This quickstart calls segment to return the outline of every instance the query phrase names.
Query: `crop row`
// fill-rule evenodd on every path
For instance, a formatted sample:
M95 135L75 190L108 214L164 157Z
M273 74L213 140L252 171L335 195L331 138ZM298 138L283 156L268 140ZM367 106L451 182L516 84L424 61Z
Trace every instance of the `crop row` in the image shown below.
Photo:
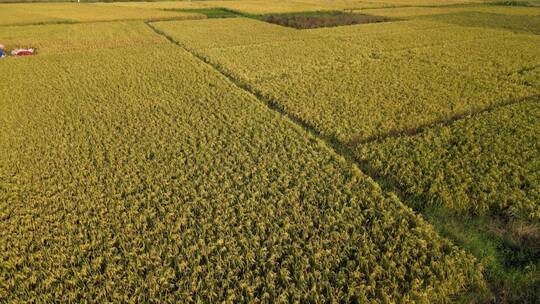
M1 59L0 70L6 76L0 89L0 286L0 302L300 302L444 302L463 289L481 281L480 267L475 260L437 235L431 227L393 196L383 193L375 183L308 134L231 84L224 77L186 52L165 40L148 39L155 46L125 47L118 49L89 49L84 52L45 53L34 57ZM104 28L100 43L111 42L137 25L126 23ZM79 31L78 36L94 37L95 27L62 26L49 28L53 41L58 30Z

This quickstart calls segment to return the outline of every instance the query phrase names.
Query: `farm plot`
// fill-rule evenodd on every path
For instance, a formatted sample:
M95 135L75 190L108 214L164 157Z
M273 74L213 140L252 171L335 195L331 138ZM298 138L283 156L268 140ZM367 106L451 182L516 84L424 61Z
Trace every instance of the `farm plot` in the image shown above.
M170 1L148 2L129 2L103 3L97 5L110 6L155 8L171 10L182 9L196 9L223 8L236 11L240 13L258 15L272 13L285 13L315 11L322 11L346 9L356 9L378 7L386 7L385 3L374 3L357 1L353 0L349 1L323 1L317 0L309 1L291 1L269 0L227 0L225 1Z
M540 14L533 15L529 16L525 15L512 15L474 12L467 12L463 13L447 14L444 15L430 16L429 19L435 21L442 22L464 26L479 27L500 29L518 32L526 32L534 34L540 34ZM540 11L540 9L536 9L536 11Z
M537 71L540 66L540 53L538 49L540 45L540 36L523 34L513 34L503 39L492 40L488 39L468 40L458 44L446 44L442 46L429 46L422 48L408 50L403 56L420 57L432 62L447 66L452 66L467 74L472 75L479 79L482 78L486 79L493 78L503 79L529 87L534 91L534 94L540 94L540 79L538 76ZM462 56L465 52L468 56Z
M69 22L69 20L56 17L43 15L36 12L32 13L28 12L25 7L2 4L0 4L0 25L5 25L26 24L30 23L34 24L43 23L54 23Z
M204 18L203 15L181 12L172 12L153 9L141 8L131 8L125 7L121 8L112 6L107 7L90 4L60 3L32 3L30 4L18 3L16 4L0 4L0 25L22 25L27 24L85 22L121 20L153 20L176 19L197 19Z
M169 9L190 9L213 8L225 8L247 14L252 14L256 15L274 13L289 13L315 11L350 10L369 8L377 8L393 6L432 5L450 5L462 3L477 2L482 2L480 1L452 0L393 0L380 2L372 1L344 0L335 0L331 1L323 0L299 0L291 1L269 0L227 0L223 1L170 1L148 2L123 2L99 4L99 5L112 6L135 7Z
M0 35L4 44L10 48L27 47L35 47L38 51L39 55L54 54L70 52L85 52L89 50L108 49L128 48L134 45L142 47L149 47L157 43L163 42L164 38L157 35L147 26L140 22L112 22L108 23L98 23L76 24L68 26L60 24L44 25L20 26L0 27Z
M444 0L386 0L383 2L389 6L397 7L404 6L448 6L460 4L479 3L484 3L484 0L473 0L469 1L465 0L452 0L448 1ZM316 1L321 1L319 0L313 0Z
M199 49L230 47L265 44L273 42L306 39L306 37L319 38L317 35L301 35L296 29L281 26L246 18L230 18L225 22L220 19L198 20L184 24L192 29L186 31L182 31L182 40L177 42L188 47ZM175 35L181 24L179 23L158 23L161 30L166 30L166 34Z
M540 150L538 144L540 140L538 132L540 128L540 98L536 97L529 101L507 106L460 121L448 126L438 126L427 130L415 136L385 139L358 147L357 154L362 161L368 161L373 168L402 186L414 196L421 196L427 204L441 206L456 212L470 212L474 214L483 214L490 212L507 216L540 220Z
M138 28L134 40L148 37L150 46L127 47L121 42L116 49L89 49L82 53L57 49L34 57L1 59L0 70L6 76L0 89L0 283L0 302L126 302L252 302L329 301L443 302L472 284L481 284L480 268L473 259L437 235L430 226L393 196L385 194L373 181L352 167L317 140L236 87L209 67L163 38L160 42ZM99 29L109 41L98 41L115 45L116 38L137 25L126 23ZM56 31L80 31L76 36L94 37L99 28L64 25L50 29L53 42Z
M441 15L464 13L473 13L471 12L523 16L540 16L540 8L526 7L511 7L488 5L482 6L462 6L440 7L402 7L388 8L357 10L359 11L357 12L379 16L399 18L412 18L424 16Z
M533 66L539 62L537 49L540 45L537 35L524 35L516 38L514 34L503 31L474 29L423 22L401 22L393 24L362 25L331 29L311 30L294 32L294 41L271 42L230 47L225 42L222 47L204 45L191 34L193 26L186 26L189 22L180 24L173 22L156 23L157 27L256 92L312 126L325 135L332 137L345 144L355 144L382 135L410 131L422 126L480 110L489 106L537 93L538 89L519 81L514 81L507 74L517 73L524 66ZM472 48L473 53L477 51L473 41L488 49L504 46L504 51L498 51L493 54L479 50L485 60L492 60L506 68L499 70L489 69L485 71L481 65L484 61L463 59L461 44ZM228 20L215 20L208 28L221 24L221 31L233 31L251 26L252 21L237 18L233 24ZM502 52L509 52L513 46L519 46L528 45L517 58L526 58L516 64L515 58L509 59L510 64L506 65L505 58L496 57ZM454 49L456 53L430 54L429 50L436 47ZM464 69L465 63L473 65ZM370 29L374 29L374 34L369 35ZM274 26L269 25L267 32ZM427 28L430 24L436 27Z

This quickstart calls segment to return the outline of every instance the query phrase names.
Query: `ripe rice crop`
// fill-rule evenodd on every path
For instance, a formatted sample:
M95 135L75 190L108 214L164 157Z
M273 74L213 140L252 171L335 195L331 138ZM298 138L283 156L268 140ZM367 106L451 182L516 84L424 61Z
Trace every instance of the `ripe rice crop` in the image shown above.
M222 19L199 20L191 21L184 24L192 29L184 31L183 30L180 43L193 48L213 48L230 47L262 44L280 41L284 41L304 39L308 34L300 35L296 29L281 26L246 18L229 18L224 23ZM181 24L164 22L165 23L157 23L161 29L174 34ZM312 38L319 38L315 34Z
M529 101L508 106L467 119L458 121L451 125L431 128L415 136L385 139L371 144L361 145L357 149L359 159L368 162L376 170L399 184L411 194L423 198L426 204L442 206L457 212L468 212L484 214L488 212L505 214L510 217L523 217L540 221L540 150L538 144L540 140L538 132L540 128L540 98L534 98Z
M27 10L25 6L15 6L12 4L0 4L0 25L9 25L24 24L35 23L33 24L42 23L58 23L62 22L66 23L70 20L51 16L42 15L37 12L32 13Z
M540 66L536 66L521 70L521 71L512 75L520 81L522 81L527 84L536 87L539 91L540 89Z
M169 9L190 9L213 8L224 8L248 14L252 14L259 15L273 13L290 13L312 11L323 11L343 9L355 9L377 7L383 7L388 6L383 3L363 2L354 0L336 1L323 1L319 0L293 1L269 0L229 0L225 1L177 1L143 2L125 2L98 4L100 5L112 6L135 7Z
M511 15L532 16L540 16L540 8L509 7L489 6L458 6L456 7L406 7L388 8L374 9L360 10L357 12L380 16L400 18L407 17L414 17L434 15L455 14L455 13L472 12L487 13Z
M41 3L23 4L18 3L16 4L0 4L0 25L18 25L48 23L85 22L123 20L152 20L175 19L199 19L205 16L191 13L165 11L153 9L137 8L131 8L125 7L121 8L113 6L106 7L93 4L59 3Z
M396 198L383 192L372 180L340 158L319 141L232 84L213 69L165 39L156 40L132 23L124 23L110 27L89 27L88 39L119 47L115 49L89 49L84 52L45 52L36 57L0 59L0 69L5 76L0 87L0 294L0 302L146 302L167 303L192 302L446 302L463 289L482 282L480 267L474 259L437 235L431 227ZM57 31L71 32L77 45L86 34L87 27L64 25L50 28L51 48L58 42ZM115 39L128 39L149 39L140 47L127 47Z
M165 40L164 38L157 35L145 24L138 22L115 22L113 23L97 23L77 24L67 25L59 24L32 26L20 26L0 27L0 35L2 43L12 49L20 47L33 47L37 49L40 55L70 52L78 52L82 53L91 50L125 48L135 45L143 47L148 47Z
M266 42L251 43L246 39L246 46L230 45L229 41L206 43L206 38L198 38L194 33L204 31L231 37L237 32L247 31L254 21L237 18L233 20L218 20L195 27L193 22L157 22L158 27L182 44L196 52L254 91L274 102L285 111L301 119L325 135L333 137L345 144L355 144L381 135L412 130L427 124L477 111L492 105L537 93L538 89L507 76L519 71L522 67L537 63L540 41L537 36L525 35L517 37L505 31L474 29L423 22L401 22L391 25L361 25L339 28L335 31L331 28L305 31L290 32L286 41L272 42L274 27L260 24L258 37ZM497 55L510 51L527 44L519 56L509 59ZM463 58L464 44L472 54L481 53L484 57ZM491 61L504 68L483 70L484 61ZM435 25L432 29L425 27L430 24ZM495 50L501 48L491 54L486 50ZM430 54L431 49L440 51Z
M223 1L170 1L148 2L122 2L99 4L101 5L112 6L135 7L170 9L189 9L212 8L225 8L249 14L258 14L256 15L275 13L293 13L313 11L351 10L369 8L377 8L393 6L443 5L451 5L463 3L478 2L483 1L455 0L390 0L381 2L350 0L296 0L292 1L272 0L227 0Z
M428 61L431 61L450 66L454 66L462 72L478 78L492 79L497 78L502 79L528 87L531 92L531 95L540 94L540 90L538 84L540 80L535 72L540 64L540 52L537 51L540 46L540 36L520 33L506 35L502 38L494 39L490 38L486 39L468 40L460 43L431 46L410 50L412 56L424 58ZM470 28L471 31L477 31L476 29ZM461 55L467 52L467 56Z
M533 16L516 15L494 14L488 13L466 12L467 13L446 14L444 15L430 16L429 19L439 22L443 22L462 26L481 27L508 30L518 32L527 32L535 34L540 34L540 14Z
M485 3L485 0L448 0L450 1L442 0L384 0L387 6L392 6L396 7L403 6L447 6L460 4L481 3ZM319 1L315 0L313 1Z

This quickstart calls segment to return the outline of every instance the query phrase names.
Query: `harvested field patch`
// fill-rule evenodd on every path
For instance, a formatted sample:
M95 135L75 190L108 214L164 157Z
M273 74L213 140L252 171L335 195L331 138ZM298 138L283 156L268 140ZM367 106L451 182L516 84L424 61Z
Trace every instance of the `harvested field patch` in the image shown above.
M347 9L355 9L379 7L384 7L388 4L350 0L335 0L331 1L311 0L298 0L292 1L270 0L226 0L224 1L169 1L147 2L130 2L102 3L98 5L111 6L135 7L168 9L201 9L224 8L246 14L257 15L306 12L331 11Z
M308 29L324 27L331 27L358 24L377 23L389 21L391 20L389 18L355 13L346 13L328 14L320 13L316 15L295 14L273 15L268 15L261 17L261 20L271 23L299 29Z

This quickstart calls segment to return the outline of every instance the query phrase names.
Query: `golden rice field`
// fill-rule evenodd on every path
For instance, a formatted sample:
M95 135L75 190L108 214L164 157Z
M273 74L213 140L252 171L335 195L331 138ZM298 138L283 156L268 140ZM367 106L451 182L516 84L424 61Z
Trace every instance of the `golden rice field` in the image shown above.
M366 145L360 145L358 152L360 159L370 163L374 169L388 175L416 195L426 196L425 201L429 204L443 205L452 210L480 213L491 211L506 213L510 216L519 216L540 219L540 194L538 187L540 183L540 162L535 156L538 144L537 132L540 128L540 99L536 97L521 103L506 106L459 121L449 126L435 126L415 136L385 139Z
M156 23L166 34L225 70L235 78L317 129L321 132L346 144L360 142L385 134L405 131L438 121L473 112L488 106L539 93L538 89L508 75L540 63L540 37L531 35L521 35L488 29L475 29L429 23L401 22L343 27L338 32L331 29L298 31L267 24L253 27L254 19L235 19ZM261 41L246 38L252 30L262 31ZM508 61L505 55L518 47L521 53ZM467 49L471 55L464 57L460 55ZM385 83L385 90L380 90L380 83ZM210 32L209 27L214 29L206 36L201 32Z
M516 15L496 14L472 12L468 12L466 13L439 15L427 17L431 20L462 26L499 29L520 33L525 33L540 34L540 14L534 15Z
M0 3L0 41L8 52L17 48L36 48L33 57L0 57L0 303L502 303L538 303L540 299L540 36L539 8L456 0L333 1L319 0L234 0L90 3ZM315 18L339 16L339 10L390 17L386 22L300 30L263 21L266 14Z
M68 52L84 52L97 49L120 49L136 46L140 48L147 48L151 47L157 43L163 42L163 37L158 36L147 26L141 22L126 22L116 22L75 24L68 26L61 24L8 27L0 27L0 35L2 38L2 43L13 48L29 46L37 48L40 56L45 55L60 54Z
M370 8L392 7L401 6L421 6L452 5L466 3L478 3L483 2L478 0L397 0L374 1L344 0L295 0L291 1L273 0L226 0L216 1L210 0L208 1L170 1L148 2L121 2L98 4L106 6L115 6L144 8L175 9L225 8L249 14L284 13L329 10L352 10Z
M540 16L540 8L526 7L516 7L494 6L450 6L448 7L410 7L388 8L358 10L358 12L366 13L379 16L402 18L410 18L422 16L443 15L447 14L470 13L486 13L507 15L528 16Z
M205 17L198 14L166 11L155 9L132 7L119 8L114 6L106 7L94 4L56 3L18 3L0 4L0 25L21 25L30 24L87 22L125 20L153 20L176 19L196 19Z

